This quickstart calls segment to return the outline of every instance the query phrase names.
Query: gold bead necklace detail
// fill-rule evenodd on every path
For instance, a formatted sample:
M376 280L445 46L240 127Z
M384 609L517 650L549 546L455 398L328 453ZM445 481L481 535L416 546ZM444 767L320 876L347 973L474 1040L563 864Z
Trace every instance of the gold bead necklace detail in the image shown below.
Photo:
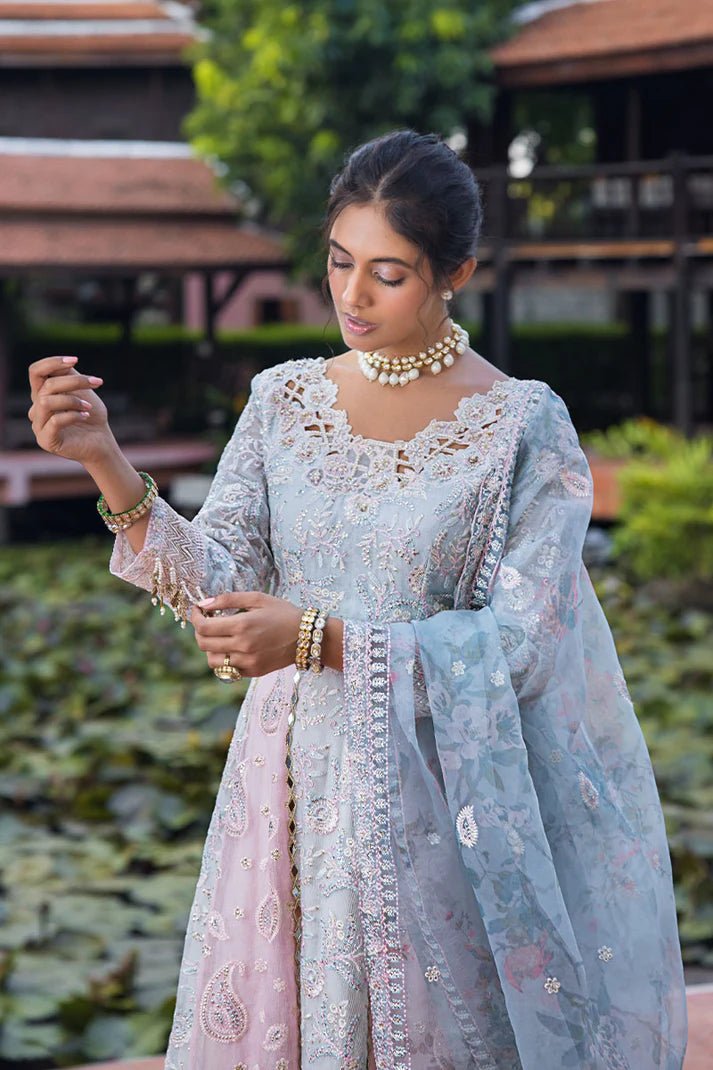
M439 374L444 368L452 366L457 355L464 353L469 343L469 334L457 324L453 322L451 333L425 350L417 354L393 357L387 357L377 350L372 352L358 351L358 360L361 371L369 381L378 381L381 385L404 386L418 378L422 368L429 367L433 375Z

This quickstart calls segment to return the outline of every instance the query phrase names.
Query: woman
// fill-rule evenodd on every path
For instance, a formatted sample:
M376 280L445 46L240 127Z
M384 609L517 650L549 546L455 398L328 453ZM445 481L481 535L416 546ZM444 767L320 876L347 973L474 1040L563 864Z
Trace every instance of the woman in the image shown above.
M580 557L591 508L591 476L563 401L542 382L506 377L469 347L467 336L449 317L448 301L472 276L481 214L478 188L469 169L438 137L400 130L357 148L332 184L326 220L330 291L348 350L333 359L297 359L259 373L201 512L189 524L121 456L92 380L73 367L74 358L48 358L33 365L31 418L41 447L82 461L102 492L101 511L117 538L110 565L113 574L149 590L194 626L197 643L220 678L252 677L228 754L188 927L167 1064L168 1070L427 1068L681 1070L686 1034L685 997L668 847L652 769L606 622Z

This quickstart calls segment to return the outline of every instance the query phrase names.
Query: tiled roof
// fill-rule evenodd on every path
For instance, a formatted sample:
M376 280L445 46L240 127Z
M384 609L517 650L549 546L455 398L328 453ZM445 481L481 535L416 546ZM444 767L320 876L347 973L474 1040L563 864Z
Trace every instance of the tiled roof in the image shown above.
M676 69L710 63L713 55L713 4L699 0L573 0L569 3L554 5L529 5L536 17L528 18L511 39L491 51L499 78L507 84L542 84L634 73L655 64L657 69Z
M92 143L0 138L0 270L70 267L81 269L175 269L219 267L285 265L287 260L281 240L254 226L238 224L238 202L217 185L215 176L206 163L190 156L185 145L98 141L92 157Z
M79 270L151 270L182 271L192 269L227 269L243 265L258 267L287 266L285 254L277 242L271 238L229 222L153 220L52 220L40 217L20 219L0 214L0 270L72 268Z
M188 146L159 143L163 155L156 158L138 155L142 142L75 142L27 139L0 138L0 212L21 211L61 212L65 213L106 211L114 213L157 214L176 213L236 216L237 201L218 185L215 175L204 161L189 155ZM74 146L83 151L82 155L74 154ZM173 149L175 156L167 155Z
M102 60L114 63L183 61L184 50L202 34L196 25L190 7L172 0L106 0L71 0L40 0L36 3L23 3L0 0L0 66L29 65L80 65Z

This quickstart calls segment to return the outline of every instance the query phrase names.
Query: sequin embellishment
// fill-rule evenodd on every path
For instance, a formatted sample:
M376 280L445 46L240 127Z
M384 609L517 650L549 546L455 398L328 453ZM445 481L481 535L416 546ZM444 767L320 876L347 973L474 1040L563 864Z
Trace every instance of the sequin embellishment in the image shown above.
M235 992L233 985L233 975L238 963L229 962L216 972L205 989L200 1006L200 1026L207 1037L222 1043L232 1043L238 1041L245 1033L248 1023L248 1016L246 1008Z
M604 945L599 948L597 953L600 960L605 962L609 962L613 957L613 951L611 947Z
M225 831L232 837L240 837L245 833L248 827L248 814L246 788L246 779L245 763L241 763L232 782L230 799L224 813Z
M599 800L599 792L589 778L580 770L578 776L580 792L584 803L591 811L597 809Z
M263 937L269 942L273 940L279 931L281 918L281 909L278 897L272 886L258 905L255 916L258 930Z
M547 977L544 983L544 987L546 991L550 994L556 994L560 990L561 984L559 980L555 977Z
M426 980L430 983L434 983L440 979L440 971L437 966L431 964L425 971L424 975Z
M471 848L476 846L479 835L479 828L474 818L473 805L467 805L462 807L457 816L456 823L456 828L459 839L462 845Z

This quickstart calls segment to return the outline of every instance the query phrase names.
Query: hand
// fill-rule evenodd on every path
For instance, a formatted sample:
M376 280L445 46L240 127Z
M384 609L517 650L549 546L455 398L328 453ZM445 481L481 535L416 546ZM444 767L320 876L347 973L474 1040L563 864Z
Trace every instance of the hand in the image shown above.
M210 668L218 668L223 665L226 653L231 655L231 664L247 677L261 676L295 663L298 630L303 610L286 600L255 591L225 593L197 604L190 613L198 647L206 653ZM216 610L228 611L227 615L211 616ZM231 612L242 609L246 612Z
M72 357L52 356L38 360L29 366L32 402L28 414L38 445L46 451L84 464L100 462L113 448L118 448L108 424L106 407L93 388L102 385L103 379L80 374L73 365L78 358Z

